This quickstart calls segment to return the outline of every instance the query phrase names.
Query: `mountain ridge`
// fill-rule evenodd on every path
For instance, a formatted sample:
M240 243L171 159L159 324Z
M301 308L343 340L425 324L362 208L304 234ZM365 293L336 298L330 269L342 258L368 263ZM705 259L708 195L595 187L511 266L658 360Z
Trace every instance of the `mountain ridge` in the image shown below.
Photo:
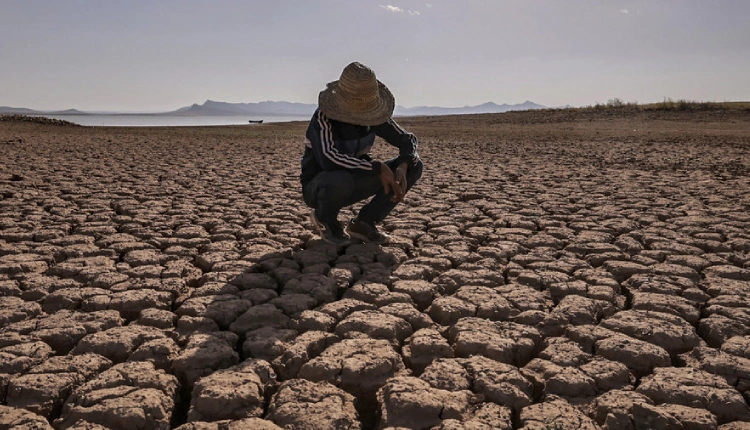
M302 116L311 115L317 108L317 104L311 104L282 101L268 101L245 103L233 103L208 100L201 104L194 104L171 111L159 113L142 113L146 115L197 116L249 116L254 117L270 115L275 116ZM515 110L521 110L542 109L547 107L529 101L517 104L497 104L493 102L488 102L474 106L453 107L421 106L407 108L399 105L394 109L394 116L420 116L443 115L489 113L500 113ZM50 111L42 111L25 108L17 108L6 106L0 106L0 114L53 115L78 115L97 114L73 109ZM120 114L115 111L106 114Z
M0 106L0 114L12 114L35 115L90 115L94 113L80 111L76 109L70 108L72 109L49 111L41 111L32 109L24 108L17 108L6 106Z
M462 114L499 113L516 110L523 110L542 109L547 107L527 100L519 104L508 104L504 103L500 105L493 102L487 102L480 105L459 107L441 107L421 106L409 108L405 108L401 106L397 106L393 115L406 116L446 115Z

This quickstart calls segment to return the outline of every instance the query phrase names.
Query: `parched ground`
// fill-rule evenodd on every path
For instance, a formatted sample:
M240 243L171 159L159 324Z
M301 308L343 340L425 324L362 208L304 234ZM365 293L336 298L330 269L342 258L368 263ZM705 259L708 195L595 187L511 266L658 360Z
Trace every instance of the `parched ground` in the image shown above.
M401 119L400 123L419 136L425 176L382 227L395 237L390 245L329 246L312 235L297 179L304 123L192 128L91 128L10 120L0 121L0 429L377 429L386 427L452 429L746 429L750 427L750 121L747 112L649 113L602 111L546 111L492 115ZM381 159L394 153L381 141L375 153Z

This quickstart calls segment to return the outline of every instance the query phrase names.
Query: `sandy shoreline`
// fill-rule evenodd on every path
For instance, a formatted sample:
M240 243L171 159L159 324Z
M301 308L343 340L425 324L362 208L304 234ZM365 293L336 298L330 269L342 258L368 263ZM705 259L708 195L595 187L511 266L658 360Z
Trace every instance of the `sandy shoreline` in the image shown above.
M399 123L418 135L425 176L382 227L396 238L385 247L356 244L342 249L319 242L311 232L297 179L305 122L249 126L164 128L91 127L0 121L0 428L141 428L145 429L294 428L426 428L461 429L644 428L667 422L675 428L748 429L750 416L750 116L725 112L590 113L538 112L399 119ZM374 152L379 159L391 156L396 150L379 141Z

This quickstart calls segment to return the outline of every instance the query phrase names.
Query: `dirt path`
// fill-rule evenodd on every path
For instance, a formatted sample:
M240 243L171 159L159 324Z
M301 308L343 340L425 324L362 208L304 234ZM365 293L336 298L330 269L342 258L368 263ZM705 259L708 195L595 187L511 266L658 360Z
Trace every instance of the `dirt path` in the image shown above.
M455 429L750 429L750 117L739 113L573 113L564 111L406 119L399 122L420 137L425 176L382 227L395 237L387 247L358 244L338 248L318 241L311 232L297 179L303 123L191 128L91 128L0 120L0 428L104 429L372 429L389 427ZM393 154L381 141L376 156Z

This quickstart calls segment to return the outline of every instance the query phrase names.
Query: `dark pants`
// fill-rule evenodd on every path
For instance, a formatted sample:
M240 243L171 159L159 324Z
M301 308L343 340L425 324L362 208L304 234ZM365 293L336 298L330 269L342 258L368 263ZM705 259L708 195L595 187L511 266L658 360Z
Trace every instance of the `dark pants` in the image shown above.
M371 200L360 209L359 218L373 224L381 222L393 209L397 203L390 200L393 194L385 194L379 174L372 171L356 170L334 170L321 172L303 186L303 198L308 207L315 208L318 220L326 224L333 225L338 221L338 214L342 208L349 206L373 196ZM406 176L407 182L407 191L418 181L422 174L423 165L420 159L416 165L410 165ZM396 159L385 162L393 171L397 168Z

